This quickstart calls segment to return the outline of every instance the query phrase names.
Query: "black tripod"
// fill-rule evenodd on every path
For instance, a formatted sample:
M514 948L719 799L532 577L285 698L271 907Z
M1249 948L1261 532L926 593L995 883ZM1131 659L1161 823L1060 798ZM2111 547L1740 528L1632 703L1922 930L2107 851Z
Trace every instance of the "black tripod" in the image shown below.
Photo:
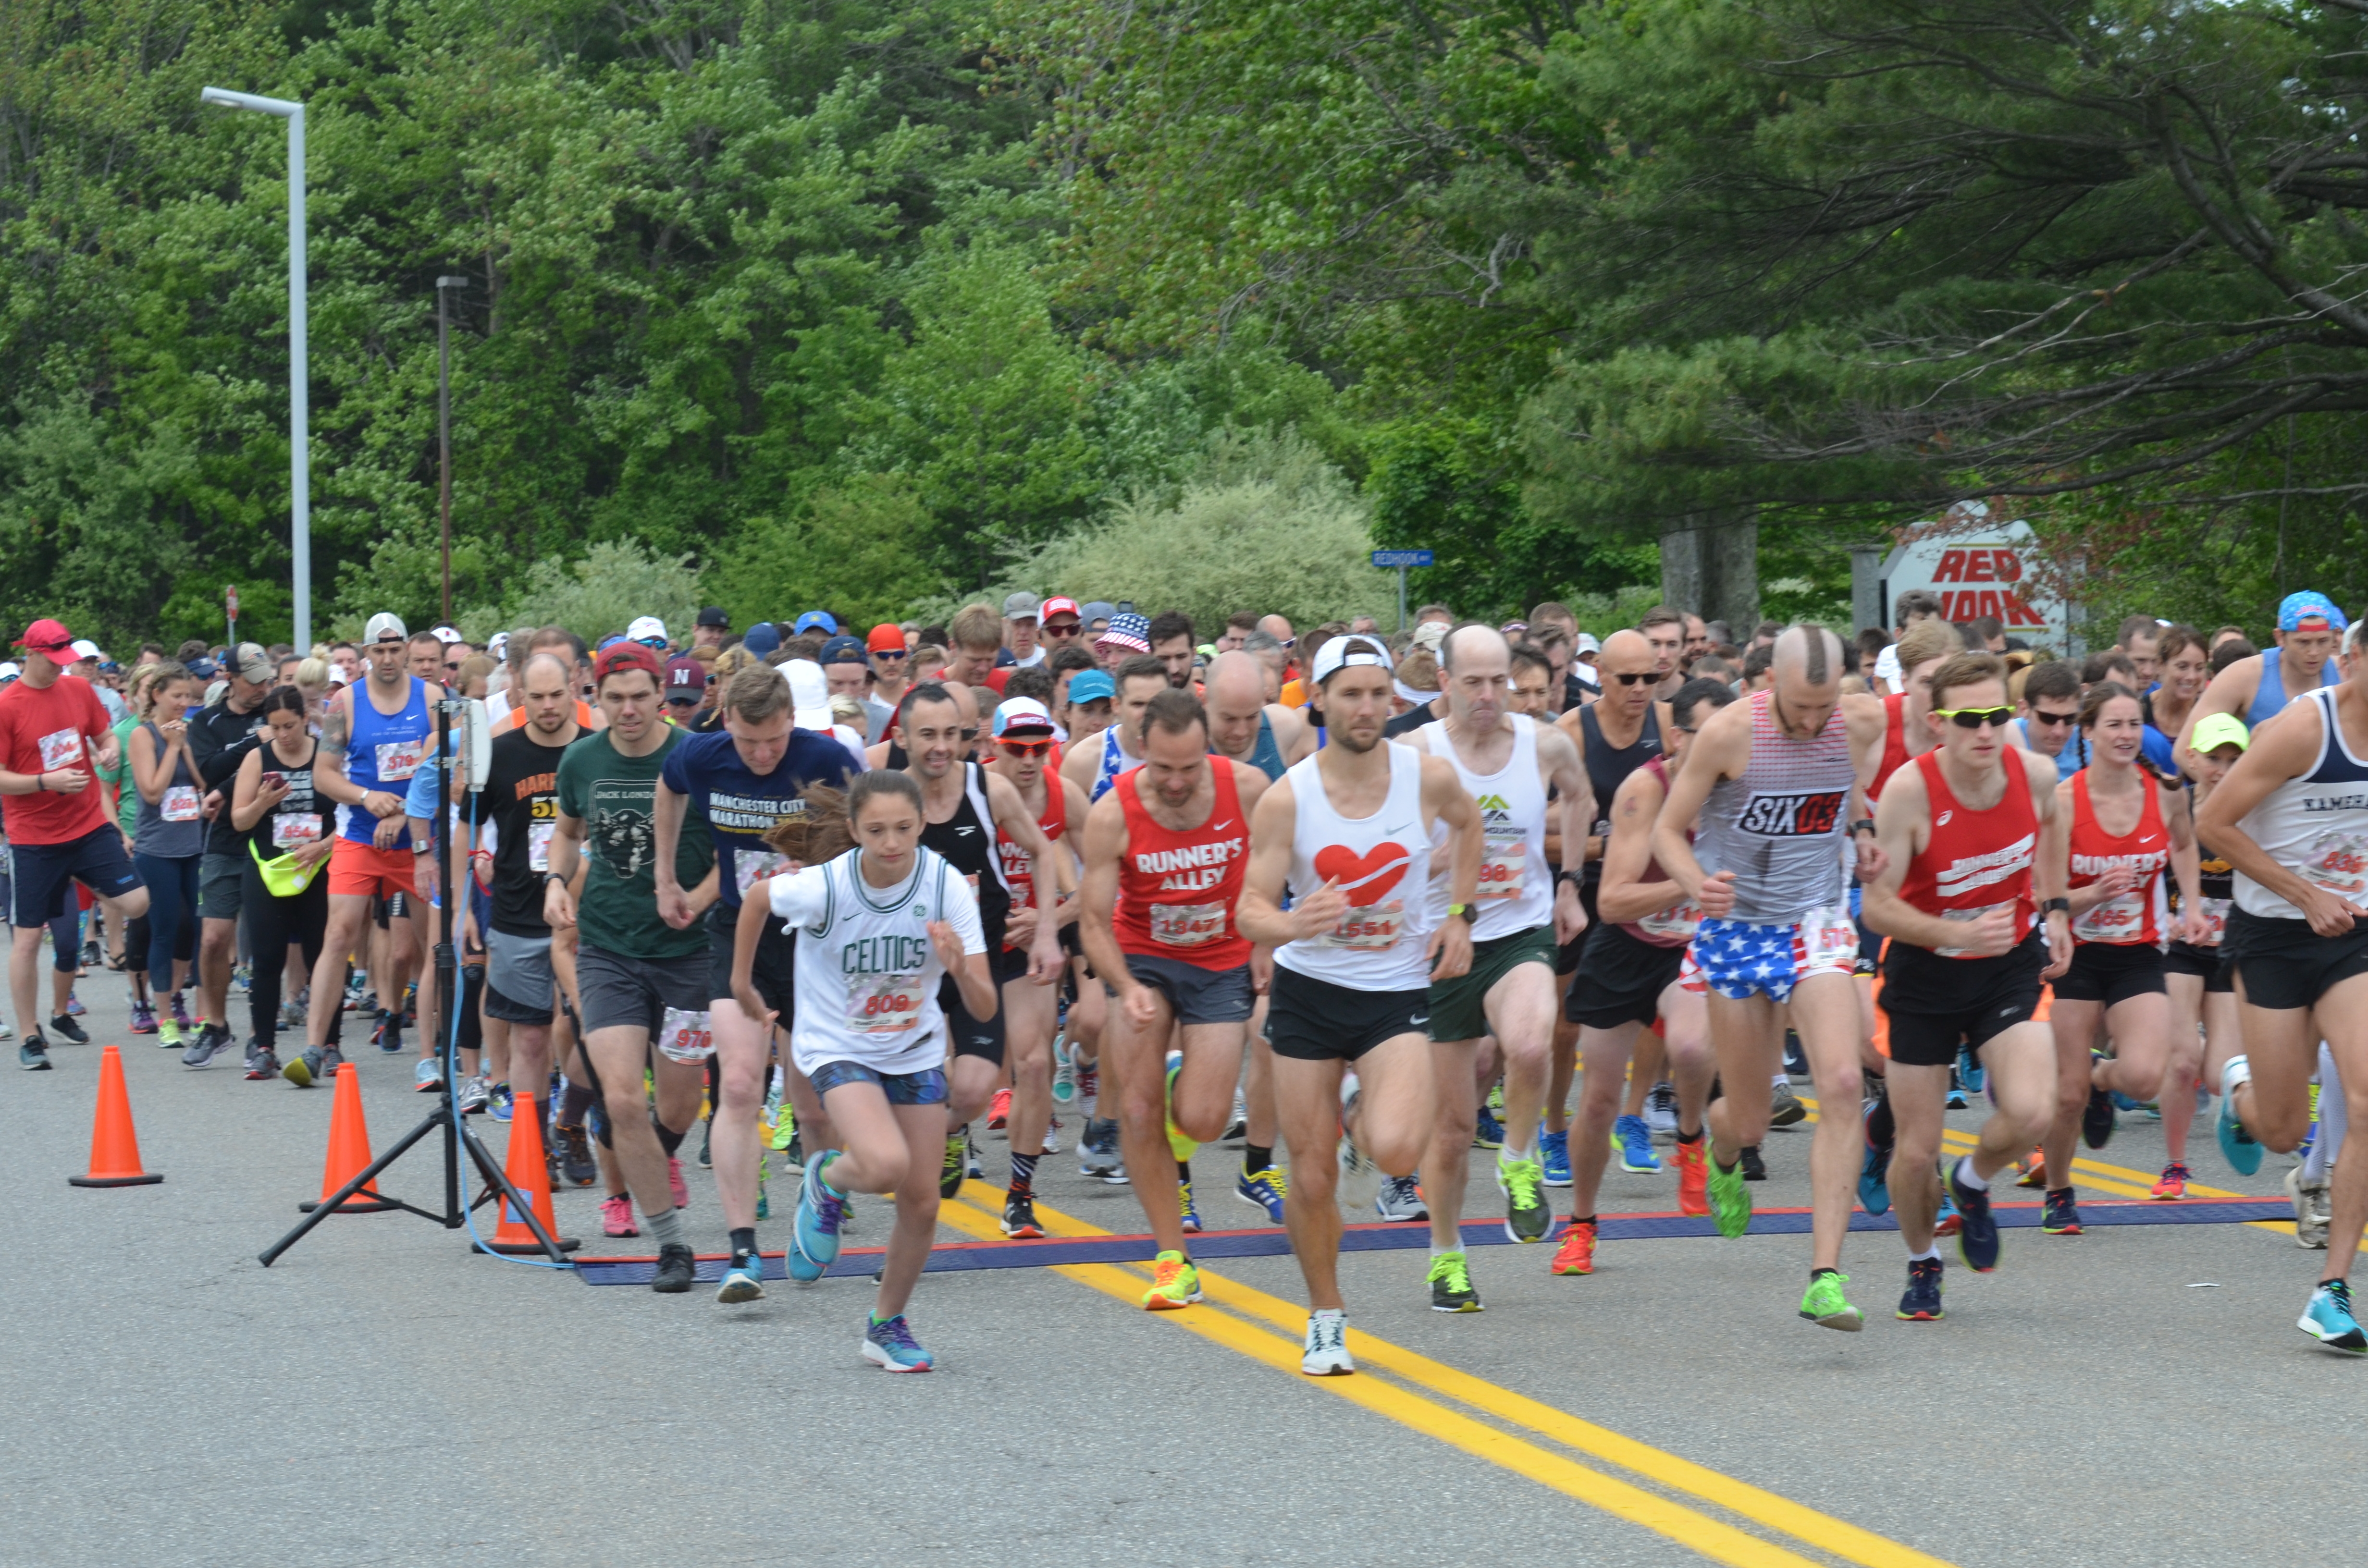
M267 1267L324 1218L336 1212L432 1131L443 1131L444 1205L440 1214L398 1199L381 1199L386 1204L456 1230L464 1224L466 1213L461 1198L460 1152L464 1146L486 1183L488 1197L497 1194L525 1223L553 1262L565 1266L566 1256L480 1140L468 1128L458 1106L457 1035L453 1028L457 997L455 952L452 938L453 905L465 891L453 876L440 876L445 884L438 912L434 981L442 1032L442 1091L435 1110L330 1198L313 1207L298 1225L258 1256ZM451 748L451 713L466 709L465 701L446 699L436 701L438 750L443 782L433 820L431 857L441 869L449 867L449 813L444 798L456 764ZM355 701L367 700L366 694L357 692ZM346 1212L365 1211L359 1204Z

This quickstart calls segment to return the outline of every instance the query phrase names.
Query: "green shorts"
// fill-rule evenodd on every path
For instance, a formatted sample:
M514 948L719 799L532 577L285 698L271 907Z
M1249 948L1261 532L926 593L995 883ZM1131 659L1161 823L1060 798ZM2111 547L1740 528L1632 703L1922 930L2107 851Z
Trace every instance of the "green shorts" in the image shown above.
M1455 979L1434 983L1429 987L1429 1037L1437 1043L1477 1039L1489 1033L1483 1003L1491 988L1516 967L1528 961L1543 964L1551 975L1558 955L1554 927L1550 925L1474 942L1469 971Z

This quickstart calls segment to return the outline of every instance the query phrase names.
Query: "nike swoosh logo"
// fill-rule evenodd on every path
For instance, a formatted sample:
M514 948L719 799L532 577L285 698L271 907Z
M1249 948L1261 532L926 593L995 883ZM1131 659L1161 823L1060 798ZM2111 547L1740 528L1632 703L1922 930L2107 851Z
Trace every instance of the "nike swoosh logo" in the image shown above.
M1429 1015L1409 1017L1409 1025L1417 1027L1427 1026L1430 1019Z
M1214 832L1224 831L1233 825L1232 819L1227 819L1223 822L1208 824L1206 831Z
M1386 828L1384 832L1392 836L1410 830L1416 824L1409 823Z

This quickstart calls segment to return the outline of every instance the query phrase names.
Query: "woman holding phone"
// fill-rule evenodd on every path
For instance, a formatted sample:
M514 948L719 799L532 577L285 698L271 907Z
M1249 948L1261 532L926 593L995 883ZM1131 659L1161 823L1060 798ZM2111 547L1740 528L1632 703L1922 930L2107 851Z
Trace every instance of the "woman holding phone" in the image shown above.
M292 943L301 947L308 972L319 958L328 916L326 879L316 872L334 846L329 801L313 790L313 768L319 744L309 732L309 706L303 692L296 686L281 686L268 693L259 714L268 728L269 740L245 757L234 778L231 810L233 827L247 835L249 846L242 898L247 950L256 956L249 994L253 1032L247 1050L246 1078L259 1080L280 1074L276 1043L284 965L270 960ZM302 889L290 895L272 891L260 862L289 856L293 871L311 873ZM300 1086L333 1073L339 1061L338 1038L341 1012L332 1010L329 1042L317 1073L309 1069Z

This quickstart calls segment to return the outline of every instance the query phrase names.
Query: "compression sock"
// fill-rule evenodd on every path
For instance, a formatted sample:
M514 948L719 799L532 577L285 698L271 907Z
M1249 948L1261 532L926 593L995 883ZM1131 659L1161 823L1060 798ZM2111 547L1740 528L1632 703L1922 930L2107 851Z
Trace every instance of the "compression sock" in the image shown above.
M652 1125L666 1154L670 1158L674 1157L687 1136L688 1130L677 1132L667 1127L653 1114Z
M1034 1154L1024 1154L1015 1151L1009 1155L1010 1172L1008 1192L1013 1195L1032 1195L1032 1182L1033 1175L1041 1156Z
M596 1098L595 1090L588 1085L567 1079L562 1097L557 1119L562 1126L583 1127L585 1116Z
M729 1233L729 1248L735 1257L754 1255L757 1251L756 1232L754 1226L732 1228Z
M661 1248L670 1245L686 1244L684 1222L680 1213L669 1204L656 1211L643 1211L641 1221Z

